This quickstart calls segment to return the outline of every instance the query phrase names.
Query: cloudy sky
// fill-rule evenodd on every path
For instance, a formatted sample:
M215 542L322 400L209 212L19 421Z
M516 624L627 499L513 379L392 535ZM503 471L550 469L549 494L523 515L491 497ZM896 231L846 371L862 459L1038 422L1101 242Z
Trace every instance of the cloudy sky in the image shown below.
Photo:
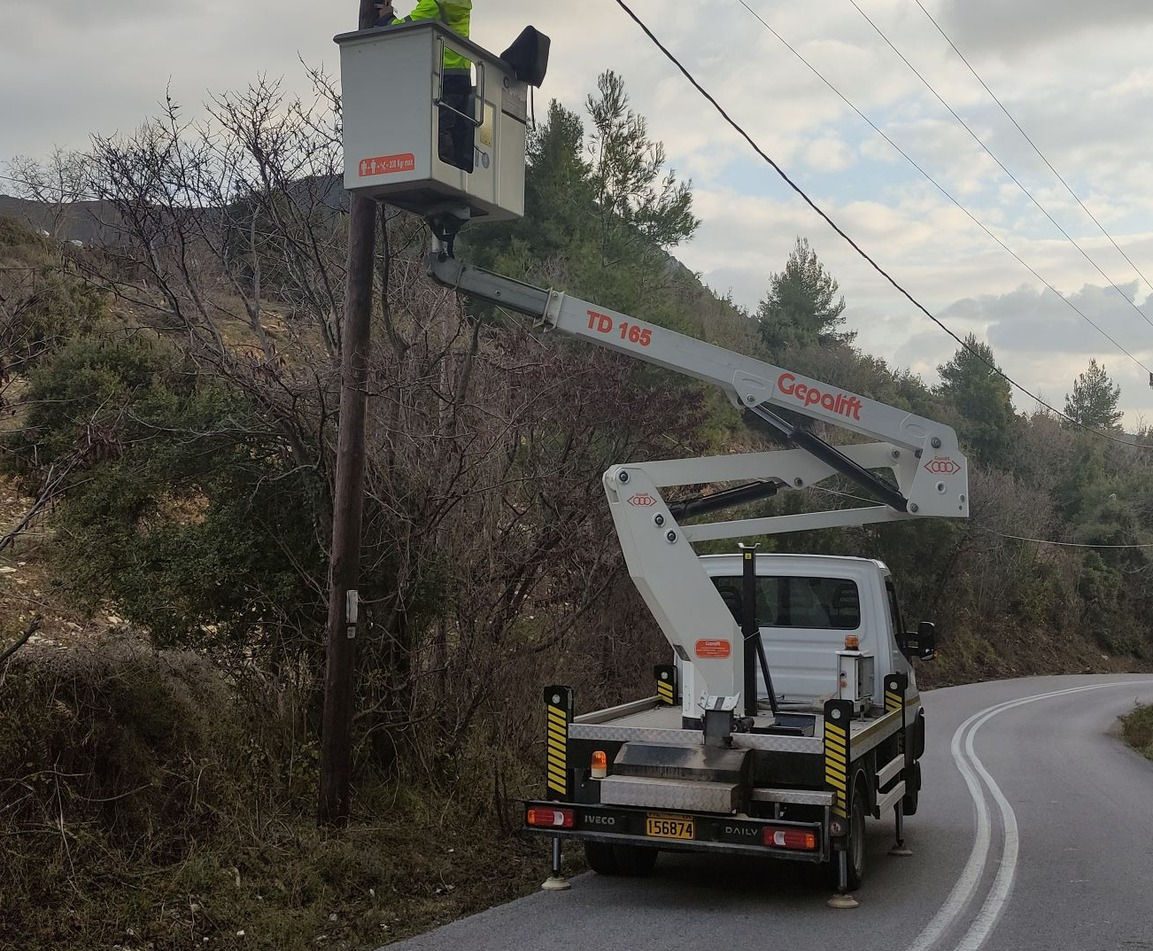
M1084 251L1078 250L964 129L849 0L746 0L759 15L972 214L1059 293L1051 291L895 151L736 0L702 3L632 0L633 7L776 160L918 298L958 330L989 340L1006 371L1060 406L1076 374L1095 355L1121 385L1129 423L1153 421L1153 395L1147 373L1070 308L1070 302L1142 363L1153 368L1153 286L1153 217L1153 2L1136 0L920 0L1131 260L1131 265L1061 185L912 0L855 0L856 4ZM798 235L806 235L840 282L861 347L931 378L954 344L889 287L802 204L689 87L611 0L475 0L474 39L498 52L529 21L553 37L553 65L545 93L577 109L605 67L619 71L678 172L693 180L702 228L679 256L712 286L753 307ZM332 37L356 20L353 0L304 3L293 0L114 0L68 6L32 0L0 0L0 160L85 144L88 133L128 130L154 110L166 87L191 108L209 92L241 87L262 72L304 87L300 60L337 66Z

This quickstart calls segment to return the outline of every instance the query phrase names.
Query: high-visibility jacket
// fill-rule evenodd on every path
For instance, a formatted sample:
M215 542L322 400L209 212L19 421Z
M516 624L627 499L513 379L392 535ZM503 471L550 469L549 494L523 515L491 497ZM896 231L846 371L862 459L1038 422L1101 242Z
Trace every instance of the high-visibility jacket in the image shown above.
M446 25L452 32L466 39L470 37L470 20L473 0L418 0L417 5L407 17L399 18L393 22L408 22L430 20L438 20ZM468 70L472 66L470 61L454 51L445 50L444 69Z

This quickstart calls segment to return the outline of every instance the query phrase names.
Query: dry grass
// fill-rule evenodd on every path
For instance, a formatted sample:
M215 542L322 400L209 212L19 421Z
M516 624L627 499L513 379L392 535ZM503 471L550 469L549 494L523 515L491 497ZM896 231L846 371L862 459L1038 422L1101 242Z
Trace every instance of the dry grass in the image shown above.
M190 653L153 651L137 638L121 635L60 652L42 645L27 648L0 676L0 947L43 949L118 947L136 951L201 947L302 951L307 948L369 949L529 892L539 883L546 861L540 846L501 829L492 810L492 779L462 763L460 776L424 790L364 776L356 793L357 815L348 830L326 833L315 828L315 743L297 721L301 704L277 702L258 688L226 678L202 658Z
M1132 713L1121 718L1123 736L1128 743L1148 758L1153 760L1153 706L1136 707Z

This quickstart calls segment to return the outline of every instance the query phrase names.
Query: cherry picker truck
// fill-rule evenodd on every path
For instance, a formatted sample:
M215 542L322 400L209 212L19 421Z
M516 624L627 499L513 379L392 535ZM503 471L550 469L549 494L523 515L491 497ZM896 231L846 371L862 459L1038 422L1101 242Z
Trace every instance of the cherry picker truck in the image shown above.
M515 218L522 213L527 86L543 80L548 40L530 35L515 55L496 56L434 24L417 24L338 36L343 57L346 186L424 215L436 237L427 264L431 278L461 294L531 317L543 332L570 336L719 387L735 407L752 416L787 448L774 451L615 465L602 476L606 497L630 576L671 647L671 661L654 668L654 695L613 708L576 714L572 689L558 684L544 689L546 795L525 805L525 828L552 837L552 875L545 887L568 887L561 878L561 846L566 839L582 841L590 866L601 874L644 875L662 850L721 852L827 864L837 885L833 904L851 908L865 869L864 822L893 810L897 840L891 854L905 854L903 823L917 809L926 729L912 661L934 656L936 631L928 621L906 634L893 579L883 563L862 558L758 553L750 544L729 555L697 555L694 544L936 517L966 518L969 510L967 463L950 426L582 300L473 267L452 256L453 238L467 220ZM446 47L472 60L477 83L467 119L476 128L473 172L449 166L437 155L437 121L446 106L438 92ZM877 504L798 514L711 520L710 516L835 478L845 479ZM860 435L869 441L834 446L796 418ZM722 486L695 497L666 499L667 489ZM373 89L392 89L386 116Z

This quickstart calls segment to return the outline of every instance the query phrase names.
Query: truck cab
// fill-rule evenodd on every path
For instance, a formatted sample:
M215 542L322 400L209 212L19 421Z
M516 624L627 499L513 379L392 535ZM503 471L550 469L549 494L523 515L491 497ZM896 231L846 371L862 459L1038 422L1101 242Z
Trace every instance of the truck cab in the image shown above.
M775 554L759 556L756 561L756 616L776 695L783 708L819 710L824 702L840 695L841 654L845 653L846 637L856 637L857 652L870 660L873 670L871 700L876 707L883 708L884 694L880 672L899 672L907 676L909 697L918 696L913 667L900 648L904 636L895 585L888 568L880 561L854 557L817 555ZM733 554L701 556L700 563L740 625L742 614L742 555ZM697 702L692 662L678 660L685 718L699 719L702 713ZM769 692L762 671L757 671L758 697L766 701Z

